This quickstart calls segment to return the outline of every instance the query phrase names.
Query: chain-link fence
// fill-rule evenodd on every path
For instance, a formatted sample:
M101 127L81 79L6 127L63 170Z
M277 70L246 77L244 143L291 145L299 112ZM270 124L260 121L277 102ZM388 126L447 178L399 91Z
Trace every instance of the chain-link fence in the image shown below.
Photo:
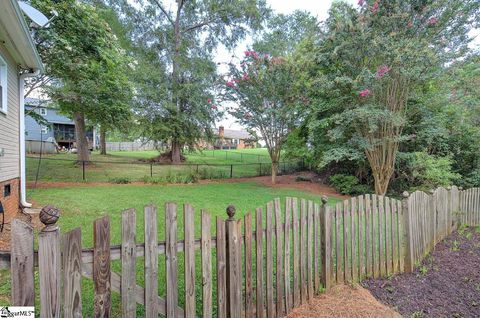
M99 182L126 183L142 181L152 183L188 183L203 179L213 179L236 178L271 175L271 162L251 162L224 164L226 163L198 163L164 164L151 162L129 161L96 161L80 162L76 160L46 157L27 157L27 180L31 182L41 181L54 182ZM284 161L279 163L278 174L287 174L302 170L304 166L302 161ZM228 156L233 156L229 152Z

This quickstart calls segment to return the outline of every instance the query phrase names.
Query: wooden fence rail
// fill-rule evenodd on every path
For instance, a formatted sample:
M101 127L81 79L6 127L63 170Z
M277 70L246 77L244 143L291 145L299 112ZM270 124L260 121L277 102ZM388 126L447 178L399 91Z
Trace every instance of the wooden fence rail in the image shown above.
M330 206L324 197L320 203L294 198L287 198L283 207L279 198L237 220L234 206L227 207L228 218L213 220L208 212L200 210L200 224L195 224L196 211L188 203L183 206L183 230L178 228L178 205L168 202L165 207L165 240L159 242L157 208L151 204L144 207L144 243L137 242L136 226L139 221L135 209L122 212L121 246L110 246L110 222L108 217L97 219L93 225L93 249L82 249L81 240L82 232L79 228L62 235L55 223L58 219L59 211L51 206L42 209L41 220L47 225L38 236L38 252L34 250L34 233L30 226L16 219L12 223L12 253L0 253L0 267L10 266L12 282L12 305L33 305L35 300L34 271L38 265L41 317L82 317L82 276L93 280L94 299L87 299L93 303L95 317L112 317L112 292L120 294L120 308L122 317L135 317L138 304L143 305L145 317L156 317L160 314L169 317L281 317L335 284L346 282L358 282L367 277L383 277L410 270L460 223L473 226L480 225L480 189L461 190L453 187L448 189L440 188L429 194L422 192L407 193L403 200L374 195L361 195ZM165 266L166 297L158 295L159 266ZM141 259L144 267L144 287L137 283L137 264ZM121 273L114 272L110 264L115 260L121 260ZM183 273L184 288L179 286L179 273ZM200 228L200 238L195 238L195 227ZM201 290L202 299L198 302L196 290ZM159 255L164 255L164 263L159 263Z

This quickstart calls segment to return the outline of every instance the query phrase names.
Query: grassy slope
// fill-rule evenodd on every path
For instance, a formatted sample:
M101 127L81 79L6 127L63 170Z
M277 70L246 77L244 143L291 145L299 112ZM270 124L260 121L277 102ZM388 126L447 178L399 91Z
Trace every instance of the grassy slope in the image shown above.
M39 205L53 204L61 208L62 214L59 224L63 233L78 227L82 227L82 241L84 247L91 247L93 242L92 225L93 220L108 213L111 221L111 244L119 244L121 239L121 210L134 207L137 211L137 242L143 242L143 213L142 209L145 204L152 203L158 205L158 228L159 240L164 240L165 234L164 204L169 201L176 201L180 207L178 213L178 238L183 240L183 215L181 209L181 205L188 202L195 207L195 235L198 239L200 232L200 209L206 209L212 216L212 234L215 235L214 216L226 217L225 209L227 205L234 204L237 209L237 217L241 218L245 213L265 204L276 197L280 197L283 205L285 196L294 196L313 200L319 202L319 196L298 190L269 188L255 183L218 183L220 184L155 186L116 185L100 187L82 187L39 189L30 191L29 197ZM91 281L83 279L83 305L85 317L90 317L93 310L93 286ZM197 314L201 315L201 265L200 254L196 252L196 274ZM0 279L0 302L3 303L10 293L10 286L7 272L1 271ZM178 265L179 302L183 304L184 287L183 268L183 254L178 254ZM159 294L164 296L166 292L165 279L165 257L159 256ZM137 258L137 283L144 286L143 272L143 258ZM113 292L113 317L120 316L119 295ZM120 262L116 261L112 263L112 270L121 274ZM143 316L143 306L137 306L138 316ZM329 203L333 204L339 200L331 199Z

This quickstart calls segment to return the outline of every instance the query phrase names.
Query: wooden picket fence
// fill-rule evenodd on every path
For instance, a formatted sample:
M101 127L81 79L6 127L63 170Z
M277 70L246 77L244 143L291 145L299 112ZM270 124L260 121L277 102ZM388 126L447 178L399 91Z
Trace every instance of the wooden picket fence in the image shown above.
M461 191L458 187L454 186L448 189L441 187L433 191L429 194L421 191L417 191L411 194L404 194L406 202L406 236L408 239L406 246L407 253L405 257L406 266L409 271L413 270L414 266L422 261L424 257L433 250L435 244L447 237L459 224L463 224L467 226L476 226L480 225L480 188L474 188Z
M34 270L38 266L41 317L81 317L85 316L112 317L112 292L120 293L122 317L135 317L138 304L143 305L145 317L196 317L279 317L284 316L322 291L342 282L358 282L367 277L383 277L412 269L434 246L460 223L473 226L480 225L480 189L461 190L453 187L448 189L439 188L430 194L415 192L401 200L375 195L363 195L345 200L331 208L324 197L321 203L294 198L286 198L283 209L279 198L240 219L235 219L235 209L232 205L227 208L228 219L217 217L215 221L206 211L200 210L200 238L195 237L195 209L187 203L183 207L183 238L179 238L178 209L176 203L167 203L165 207L165 241L159 241L158 235L157 208L151 204L144 207L144 243L137 242L137 213L132 209L122 212L121 245L111 246L109 217L98 218L93 225L93 248L81 248L81 228L62 234L51 218L45 218L47 226L38 234L38 251L34 251L34 234L31 226L19 220L12 221L12 253L0 253L0 268L11 267L12 293L11 305L26 306L35 304ZM91 278L94 284L94 299L83 300L93 302L94 313L85 313L82 307L82 277ZM158 295L159 266L165 266L166 295ZM141 286L136 282L138 260L143 261L145 285ZM179 267L184 266L184 288L179 288ZM121 273L114 272L111 267L111 261L121 261ZM196 300L196 289L201 289L201 301ZM197 271L201 272L201 281L195 280ZM159 264L159 256L164 256L164 264ZM212 236L212 228L216 227L216 235ZM179 265L180 254L185 261Z

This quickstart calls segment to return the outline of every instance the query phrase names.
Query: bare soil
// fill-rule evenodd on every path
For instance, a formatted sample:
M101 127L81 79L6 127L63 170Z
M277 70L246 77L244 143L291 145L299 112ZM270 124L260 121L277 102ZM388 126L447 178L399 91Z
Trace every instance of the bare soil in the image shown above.
M324 317L335 318L340 317L344 318L365 317L392 318L402 318L399 314L390 308L376 300L369 291L357 285L353 286L347 285L337 285L327 292L315 298L308 303L293 310L287 317L290 318L303 318Z
M388 279L367 280L362 283L364 287L368 288L374 296L382 302L397 309L404 317L463 317L480 317L480 229L468 228L454 233L438 244L435 249L414 272L401 274Z

